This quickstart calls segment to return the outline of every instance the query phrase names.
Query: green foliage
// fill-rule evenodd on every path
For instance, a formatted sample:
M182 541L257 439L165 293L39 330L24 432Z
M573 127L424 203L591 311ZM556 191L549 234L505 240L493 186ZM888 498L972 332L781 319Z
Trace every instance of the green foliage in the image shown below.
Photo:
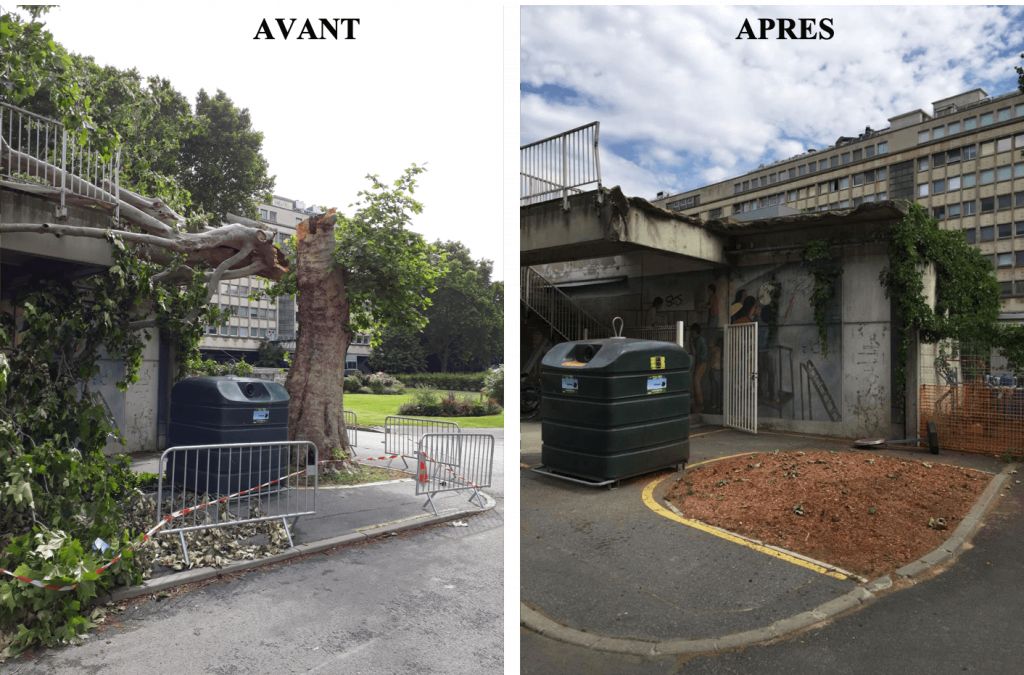
M154 313L158 324L169 331L181 331L169 337L186 358L195 351L199 334L181 318L181 312L192 309L200 296L197 277L185 289L154 289L152 277L157 267L136 251L129 252L115 235L110 236L115 263L105 272L71 281L63 278L40 279L18 293L17 313L0 313L0 463L0 565L61 584L80 583L76 592L54 593L5 578L0 583L0 633L16 632L10 650L64 641L90 627L84 609L98 591L142 579L131 552L125 549L123 561L100 577L94 571L138 534L125 527L122 505L137 483L124 456L107 458L102 452L109 436L117 434L103 399L86 384L99 373L100 357L125 363L118 385L122 390L136 380L145 338L128 324L131 317ZM90 544L98 537L112 545L104 555L92 550Z
M445 372L452 370L479 370L488 367L501 360L503 348L503 283L491 281L492 263L487 260L473 261L469 250L461 243L452 241L434 243L434 249L444 252L448 267L438 281L436 290L431 296L431 304L427 311L428 323L423 331L423 341L428 357L428 369Z
M238 109L223 91L218 90L212 97L201 89L196 100L195 131L183 139L181 144L182 184L191 194L193 201L207 212L221 218L228 212L250 217L257 216L257 203L266 200L274 186L274 178L268 175L268 164L261 154L263 134L253 129L248 109Z
M399 409L399 414L435 417L476 417L496 414L501 411L501 407L493 400L480 401L458 395L454 392L449 392L443 396L436 392L426 388L419 388L414 393L412 401L402 405Z
M905 217L891 228L889 242L889 266L880 274L880 280L893 304L894 321L903 333L893 360L896 368L895 395L902 398L906 382L905 363L915 333L922 341L931 343L950 338L978 353L993 348L1001 349L1012 364L1024 364L1024 328L999 324L999 290L991 264L976 248L966 243L960 231L942 230L920 205L912 203ZM936 276L936 298L934 311L927 303L924 294L923 274L932 263Z
M836 295L836 286L843 273L839 260L832 255L829 243L821 240L815 240L808 243L803 252L802 258L804 266L812 276L813 286L810 298L823 355L828 355L827 324L828 314Z
M373 350L368 365L375 370L397 373L411 373L422 372L426 366L426 350L422 343L421 334L402 325L391 325L382 332L379 343Z
M186 376L219 376L232 375L242 377L251 377L254 371L253 366L244 360L238 360L227 362L220 362L210 359L203 359L197 355L187 361L184 368Z
M496 401L499 405L503 405L504 375L504 365L502 365L490 370L486 373L481 391L490 399Z
M263 341L258 348L255 365L261 367L281 368L286 366L285 357L286 352L279 344L268 341Z
M397 395L403 393L405 386L394 376L381 372L371 374L356 373L345 376L344 385L344 392L384 395Z
M483 388L487 371L470 373L420 373L398 374L397 376L407 387L426 387L434 389L456 391L479 391Z

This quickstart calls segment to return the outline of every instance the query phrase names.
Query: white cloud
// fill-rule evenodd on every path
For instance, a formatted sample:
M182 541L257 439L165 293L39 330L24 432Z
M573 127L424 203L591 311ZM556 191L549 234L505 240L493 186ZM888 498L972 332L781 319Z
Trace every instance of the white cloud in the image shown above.
M630 7L524 7L521 14L521 81L529 87L553 85L578 94L572 101L529 94L523 96L521 131L524 142L599 118L602 138L618 147L633 144L642 160L606 162L608 183L620 182L633 193L651 196L649 185L659 183L658 189L691 187L797 154L807 147L825 147L842 135L856 135L869 125L876 129L886 127L888 117L917 108L931 110L931 102L977 86L1012 85L1022 43L1019 9L1002 7L767 7ZM744 17L832 17L836 36L829 41L735 40ZM628 172L619 178L612 175L614 166ZM683 165L690 173L674 175Z

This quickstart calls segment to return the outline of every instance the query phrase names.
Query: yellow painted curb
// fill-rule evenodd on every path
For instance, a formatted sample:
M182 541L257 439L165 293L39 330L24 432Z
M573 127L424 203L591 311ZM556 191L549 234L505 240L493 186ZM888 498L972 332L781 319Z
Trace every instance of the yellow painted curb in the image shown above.
M686 518L677 514L657 503L653 496L655 490L659 484L670 476L665 475L652 481L646 485L642 492L642 500L647 507L659 515L692 528L699 530L739 545L830 577L841 580L850 579L847 575L836 572L822 566L769 547L752 542L722 529L709 525L698 520ZM696 466L733 457L756 453L742 453L735 455L708 460L691 466Z

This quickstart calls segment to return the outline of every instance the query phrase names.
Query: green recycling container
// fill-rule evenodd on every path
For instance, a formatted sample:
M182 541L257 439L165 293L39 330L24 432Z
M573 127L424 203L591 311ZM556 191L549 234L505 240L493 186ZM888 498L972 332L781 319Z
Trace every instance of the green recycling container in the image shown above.
M542 463L548 470L597 482L621 479L687 463L689 457L689 420L691 377L691 358L683 348L673 343L623 338L560 343L543 357L541 372L542 386Z

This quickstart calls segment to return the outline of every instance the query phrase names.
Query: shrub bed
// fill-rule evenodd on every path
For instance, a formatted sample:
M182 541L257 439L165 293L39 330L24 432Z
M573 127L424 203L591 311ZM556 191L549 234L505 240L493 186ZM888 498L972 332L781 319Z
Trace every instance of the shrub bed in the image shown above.
M420 373L400 374L396 376L408 387L425 387L433 389L456 391L480 391L484 386L484 380L489 371L473 373Z
M413 400L399 407L399 414L434 417L474 417L498 414L502 409L494 400L473 400L458 396L453 391L443 396L434 391L427 389L418 389L413 395Z

